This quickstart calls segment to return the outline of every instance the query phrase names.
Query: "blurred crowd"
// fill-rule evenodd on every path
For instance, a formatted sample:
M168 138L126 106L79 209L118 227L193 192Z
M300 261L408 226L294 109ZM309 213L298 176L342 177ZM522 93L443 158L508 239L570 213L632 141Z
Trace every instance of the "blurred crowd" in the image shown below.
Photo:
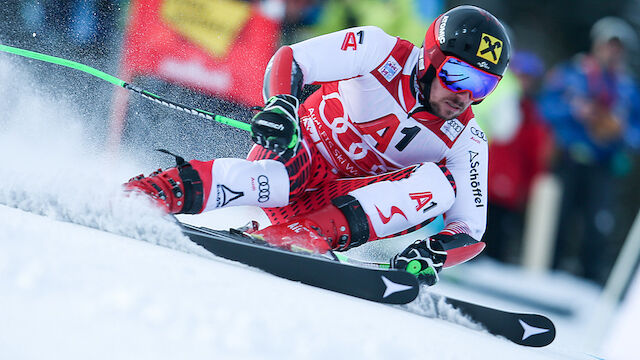
M122 26L129 0L19 0L5 2L0 9L0 14L3 20L0 24L0 29L3 37L15 44L31 41L64 43L75 51L102 53L104 46L112 42L119 32L118 28Z
M607 16L594 23L589 34L590 48L546 69L542 59L533 52L519 48L509 65L513 81L508 79L489 104L482 104L477 114L490 133L489 224L487 234L488 254L501 261L518 262L520 254L526 213L532 191L532 184L544 174L553 173L559 180L561 195L553 262L554 268L568 271L599 283L604 283L626 233L620 228L628 228L623 219L638 212L637 188L631 175L637 165L638 151L640 147L640 108L638 84L627 63L628 55L637 51L638 37L635 30L620 17ZM631 206L625 207L625 191L631 196ZM493 110L487 114L483 106ZM519 106L508 106L515 101Z
M519 40L517 30L511 33L516 50L507 73L496 92L473 110L489 138L490 152L489 195L490 201L485 255L503 262L518 264L522 261L523 235L527 226L526 215L536 181L542 176L554 175L560 184L561 195L552 267L601 283L605 281L640 204L639 190L634 181L640 174L640 116L639 85L628 61L638 50L638 35L635 28L619 14L608 14L588 24L590 32L573 34L589 46L566 56L564 60L548 59L535 45ZM390 0L216 0L223 6L233 3L248 3L252 8L280 25L280 33L273 46L292 43L317 35L357 25L377 25L387 32L420 45L429 23L439 14L455 4L446 1ZM70 47L100 57L105 47L119 46L127 25L129 0L21 0L7 3L1 8L0 39L3 43L29 46L35 37L65 42ZM509 12L487 8L499 16ZM274 51L272 47L254 51ZM152 3L163 0L138 0Z

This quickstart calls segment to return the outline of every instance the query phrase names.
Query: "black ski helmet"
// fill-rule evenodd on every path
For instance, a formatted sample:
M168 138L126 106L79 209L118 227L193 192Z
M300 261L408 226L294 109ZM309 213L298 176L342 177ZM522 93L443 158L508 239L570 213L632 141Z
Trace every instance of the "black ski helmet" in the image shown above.
M464 5L456 7L439 16L428 28L418 64L418 79L425 82L430 79L425 78L428 73L436 74L428 71L431 65L436 70L448 55L454 56L478 68L495 75L503 76L509 62L511 50L510 40L504 27L494 16L487 11L475 6Z

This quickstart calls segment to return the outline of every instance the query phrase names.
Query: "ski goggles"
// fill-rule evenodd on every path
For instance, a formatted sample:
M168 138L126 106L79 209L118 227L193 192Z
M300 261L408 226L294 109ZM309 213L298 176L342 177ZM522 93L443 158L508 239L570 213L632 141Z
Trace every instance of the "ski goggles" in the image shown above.
M498 75L491 74L475 67L470 64L452 56L447 56L437 70L437 75L442 86L455 93L466 91L471 94L471 99L475 101L481 100L490 94L494 90L501 79Z

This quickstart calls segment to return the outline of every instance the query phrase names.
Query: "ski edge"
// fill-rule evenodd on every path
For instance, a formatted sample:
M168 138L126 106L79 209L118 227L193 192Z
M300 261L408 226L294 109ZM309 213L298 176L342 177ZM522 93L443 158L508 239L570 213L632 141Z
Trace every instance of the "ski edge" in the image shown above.
M283 278L332 291L376 302L390 304L406 304L415 300L419 293L419 285L416 278L408 273L393 269L376 268L362 264L346 263L328 257L290 251L259 243L259 239L254 238L237 230L216 230L180 223L183 233L192 241L213 254L230 260L237 261ZM310 273L299 270L307 266L322 268L329 273L318 272ZM335 281L338 275L342 276L342 281Z

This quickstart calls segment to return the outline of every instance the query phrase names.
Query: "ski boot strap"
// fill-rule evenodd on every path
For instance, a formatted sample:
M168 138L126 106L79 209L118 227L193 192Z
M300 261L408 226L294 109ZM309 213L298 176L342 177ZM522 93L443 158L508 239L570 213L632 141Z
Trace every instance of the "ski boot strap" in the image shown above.
M359 246L367 242L370 236L369 222L367 216L358 200L354 197L350 195L337 197L331 200L332 204L338 208L344 215L349 226L350 232L350 236L342 236L338 238L338 243L335 249L342 251L350 248Z
M204 193L202 181L197 171L193 169L192 165L183 158L164 149L157 149L157 151L165 153L175 157L176 161L176 167L183 184L184 204L179 213L190 214L197 214L201 212L203 208ZM177 198L181 198L180 188L173 179L169 179L170 185L172 185L172 190Z

